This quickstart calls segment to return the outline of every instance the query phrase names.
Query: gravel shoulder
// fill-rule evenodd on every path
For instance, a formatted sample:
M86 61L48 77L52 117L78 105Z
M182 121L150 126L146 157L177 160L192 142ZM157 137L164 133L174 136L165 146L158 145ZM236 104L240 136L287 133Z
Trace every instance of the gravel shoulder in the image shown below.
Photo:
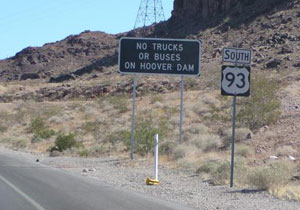
M152 164L147 161L132 161L128 159L104 158L84 158L62 157L47 157L46 155L27 153L15 151L0 147L0 152L22 159L27 159L34 162L39 158L38 164L42 164L68 171L87 178L92 178L111 185L122 188L151 195L166 200L171 201L199 209L203 210L220 209L228 210L236 209L283 210L293 210L300 209L300 203L292 201L287 201L278 199L270 195L265 192L248 190L237 188L230 188L226 186L212 186L208 183L203 181L191 171L186 171L170 169L163 166L159 166L159 179L161 183L159 186L146 186L145 181L146 177L151 177L153 170Z

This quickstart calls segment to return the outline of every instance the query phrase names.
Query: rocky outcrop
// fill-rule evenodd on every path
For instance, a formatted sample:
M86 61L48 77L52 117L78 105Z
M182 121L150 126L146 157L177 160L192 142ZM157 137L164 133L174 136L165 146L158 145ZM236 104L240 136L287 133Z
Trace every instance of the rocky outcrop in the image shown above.
M224 16L237 13L241 14L242 11L247 11L243 9L253 5L258 4L258 8L260 6L264 7L266 6L271 7L283 1L281 0L175 0L174 3L173 17L180 17L184 18L189 17L196 17L207 20L217 16Z
M56 78L74 73L79 75L91 72L93 68L98 69L102 66L108 66L117 64L116 59L107 59L115 56L118 44L118 38L114 35L107 34L102 32L94 32L86 31L78 35L73 35L69 36L63 40L53 43L46 44L41 47L28 47L19 52L14 56L4 60L0 60L0 81L26 80L27 79L43 79L47 81L51 78ZM61 81L64 81L64 76ZM99 60L103 62L96 62ZM95 62L98 65L94 65Z
M173 15L176 16L199 16L206 19L214 16L222 14L227 12L233 7L237 5L240 0L175 0L174 2L174 6ZM254 1L256 0L251 0Z

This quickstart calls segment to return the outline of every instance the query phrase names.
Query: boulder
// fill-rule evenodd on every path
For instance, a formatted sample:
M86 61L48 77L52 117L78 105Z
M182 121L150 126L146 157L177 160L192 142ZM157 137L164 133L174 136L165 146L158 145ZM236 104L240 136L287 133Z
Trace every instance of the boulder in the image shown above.
M266 63L266 68L269 68L267 69L272 68L276 68L281 64L281 60L277 59L273 59L269 61Z
M35 79L40 79L40 77L38 73L24 73L23 75L22 73L20 80Z
M49 81L49 83L56 83L63 82L69 80L75 80L76 78L74 75L70 74L64 74L62 75L61 75L57 77L51 77Z

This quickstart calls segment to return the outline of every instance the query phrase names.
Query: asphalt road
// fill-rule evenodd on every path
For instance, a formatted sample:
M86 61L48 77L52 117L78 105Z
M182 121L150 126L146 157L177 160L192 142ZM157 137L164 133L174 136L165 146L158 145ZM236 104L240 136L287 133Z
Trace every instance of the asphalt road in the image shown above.
M0 209L3 210L153 210L172 210L170 209L187 210L191 208L168 202L139 193L120 189L101 183L96 180L79 176L60 170L51 168L33 161L23 160L2 154L0 154Z

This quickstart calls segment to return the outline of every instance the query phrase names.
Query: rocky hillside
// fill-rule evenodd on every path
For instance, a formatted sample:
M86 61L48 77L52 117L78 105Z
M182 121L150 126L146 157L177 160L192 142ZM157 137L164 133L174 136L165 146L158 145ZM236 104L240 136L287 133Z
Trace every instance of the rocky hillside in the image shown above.
M7 81L33 79L43 79L52 82L61 82L69 79L73 79L86 73L91 73L92 70L101 71L104 66L109 66L116 62L117 56L117 51L116 50L118 42L116 36L100 32L94 32L86 31L78 35L72 35L61 41L54 43L45 44L43 47L29 47L24 49L9 59L0 61L0 81Z
M253 53L252 67L254 71L264 71L268 70L281 72L284 81L291 78L290 73L298 70L300 66L298 50L300 42L299 30L300 26L300 0L251 0L240 1L236 0L175 0L173 14L170 20L147 28L145 36L198 39L202 41L202 54L201 61L202 65L200 82L193 79L186 83L188 89L193 87L219 89L219 73L222 47L232 46L252 49ZM0 61L0 81L4 82L13 81L35 81L41 83L43 87L31 85L29 89L25 86L17 91L1 92L0 100L6 102L17 99L58 100L81 97L88 98L93 98L107 94L116 94L122 92L130 92L130 86L131 82L129 78L120 76L117 72L118 39L122 36L140 36L144 30L140 29L123 34L112 35L101 32L94 32L86 31L78 35L73 35L55 43L50 43L40 47L28 47L9 59ZM163 92L175 90L179 86L178 80L173 78L148 79L144 77L139 80L137 91L141 94L148 91ZM46 85L50 82L58 85ZM80 84L71 83L78 80ZM67 85L61 84L68 81ZM94 81L92 86L90 81Z

